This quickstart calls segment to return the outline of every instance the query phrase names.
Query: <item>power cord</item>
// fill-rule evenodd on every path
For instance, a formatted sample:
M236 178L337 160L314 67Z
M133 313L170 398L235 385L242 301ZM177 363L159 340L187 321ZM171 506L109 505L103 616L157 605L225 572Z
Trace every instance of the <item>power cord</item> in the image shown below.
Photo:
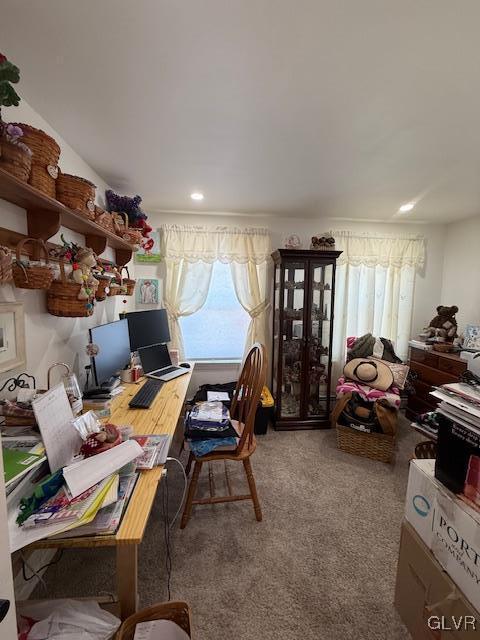
M171 579L173 562L172 564L171 545L171 530L181 511L185 497L188 482L184 468L182 464L178 459L171 457L167 457L166 462L175 461L181 468L184 480L184 486L181 500L178 508L172 520L168 523L169 490L168 477L168 472L164 478L164 486L162 504L163 508L164 530L164 535L166 550L167 593L167 600L171 601Z
M25 581L29 581L36 577L42 585L46 592L47 588L44 578L40 574L41 572L51 566L53 566L58 563L61 559L63 555L63 549L61 549L58 555L55 559L36 570L31 566L21 551L20 554L22 561L22 576ZM31 576L26 576L26 568L28 568L32 574Z

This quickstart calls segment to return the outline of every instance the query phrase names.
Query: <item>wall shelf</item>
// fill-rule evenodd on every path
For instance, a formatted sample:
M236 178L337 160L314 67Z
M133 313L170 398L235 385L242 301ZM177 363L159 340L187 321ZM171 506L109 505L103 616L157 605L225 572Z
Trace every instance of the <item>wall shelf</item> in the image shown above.
M118 236L86 218L81 214L70 209L58 201L44 194L33 187L19 180L4 170L0 169L0 198L25 209L27 213L28 236L40 238L46 241L55 235L62 226L86 236L86 246L94 250L97 254L101 254L109 246L115 250L117 265L121 266L129 262L134 251L130 244Z

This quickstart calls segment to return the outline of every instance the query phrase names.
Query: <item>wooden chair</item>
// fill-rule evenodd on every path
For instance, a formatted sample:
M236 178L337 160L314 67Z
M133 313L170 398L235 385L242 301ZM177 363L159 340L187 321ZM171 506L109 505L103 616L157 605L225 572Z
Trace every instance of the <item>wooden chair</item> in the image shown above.
M266 375L265 347L257 342L251 349L246 358L233 397L230 410L233 425L240 436L237 447L230 450L215 451L199 458L190 452L187 468L187 476L194 461L194 468L193 473L189 486L184 510L180 527L185 528L191 515L193 505L202 504L213 504L243 500L252 500L257 521L262 521L262 513L257 494L250 458L256 448L256 440L254 434L254 427L255 417ZM224 461L228 495L222 496L216 496L210 464L209 482L210 488L210 498L195 499L199 476L204 463ZM250 490L249 494L233 495L227 468L226 461L233 461L242 462Z
M116 635L115 640L133 640L135 633L135 628L138 623L156 620L169 620L176 623L182 629L191 637L191 618L189 606L186 602L180 601L172 601L154 605L146 609L140 611L130 616L123 622Z

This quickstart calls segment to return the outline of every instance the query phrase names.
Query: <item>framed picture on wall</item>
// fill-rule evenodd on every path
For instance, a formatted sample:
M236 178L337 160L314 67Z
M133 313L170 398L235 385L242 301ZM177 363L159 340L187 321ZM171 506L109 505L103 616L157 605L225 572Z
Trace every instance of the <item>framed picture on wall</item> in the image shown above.
M24 366L26 362L24 314L23 304L19 303L0 303L0 373Z
M145 304L154 305L158 304L159 300L159 284L158 279L153 279L149 278L147 279L138 279L135 290L136 292L136 302L139 304Z
M151 231L148 238L143 238L140 248L135 254L135 263L158 263L161 261L160 248L160 237L158 231Z

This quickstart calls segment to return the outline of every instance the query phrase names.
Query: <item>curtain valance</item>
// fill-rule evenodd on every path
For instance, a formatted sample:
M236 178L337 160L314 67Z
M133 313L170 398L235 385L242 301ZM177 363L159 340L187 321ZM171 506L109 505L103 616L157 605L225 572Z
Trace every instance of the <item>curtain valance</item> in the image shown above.
M336 241L336 249L343 251L338 261L339 265L364 266L373 267L377 266L402 268L408 266L420 269L424 266L425 258L425 240L423 236L417 235L405 235L401 236L392 234L361 233L353 231L340 230L329 231Z
M267 229L259 228L249 228L209 227L193 225L163 225L162 232L163 255L170 261L204 262L211 263L218 261L225 263L236 263L243 264L248 263L261 264L269 260L271 251L270 244L270 236Z

